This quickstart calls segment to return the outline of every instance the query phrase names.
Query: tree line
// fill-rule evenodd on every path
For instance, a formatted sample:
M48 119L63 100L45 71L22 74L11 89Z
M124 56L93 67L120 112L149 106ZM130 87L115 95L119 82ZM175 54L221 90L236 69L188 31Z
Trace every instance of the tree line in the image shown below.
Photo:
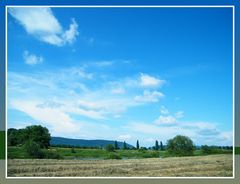
M51 138L50 134L47 128L40 125L34 125L32 126L28 126L22 129L18 129L10 128L7 133L8 138L7 142L8 146L16 146L23 147L31 158L60 158L59 154L46 151L49 147ZM163 145L162 141L158 142L156 139L154 146L148 148L139 146L141 145L138 139L135 147L129 147L124 140L122 148L120 148L117 141L112 144L107 145L104 149L108 152L113 152L120 149L127 150L141 150L139 151L146 150L165 151L171 156L189 156L193 155L195 150L200 148L196 147L193 142L188 136L178 135L173 138L167 141L166 145ZM200 149L203 154L216 154L221 153L221 150L232 150L232 146L223 146L225 147L201 145ZM86 147L67 145L55 145L55 147L65 147L72 148L72 153L75 152L74 148L82 148L103 149L99 147Z

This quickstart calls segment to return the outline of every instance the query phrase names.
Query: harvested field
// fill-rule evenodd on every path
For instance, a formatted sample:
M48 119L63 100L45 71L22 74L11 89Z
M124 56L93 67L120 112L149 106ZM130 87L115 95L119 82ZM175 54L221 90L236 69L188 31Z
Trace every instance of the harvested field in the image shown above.
M8 176L11 177L78 177L178 177L227 177L231 177L233 173L232 170L232 155L215 155L205 156L183 157L171 157L162 159L158 158L138 159L114 160L58 160L40 159L42 160L34 159L8 159Z

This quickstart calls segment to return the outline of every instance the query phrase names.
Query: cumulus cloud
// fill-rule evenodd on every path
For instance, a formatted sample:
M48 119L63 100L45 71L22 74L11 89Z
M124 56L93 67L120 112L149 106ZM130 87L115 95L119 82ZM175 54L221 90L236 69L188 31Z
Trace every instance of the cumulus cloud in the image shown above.
M36 56L35 54L31 54L26 50L25 52L24 50L23 56L24 62L29 65L34 65L39 64L43 62L43 57L41 56Z
M138 95L134 97L134 100L139 103L145 103L154 102L158 102L160 98L163 98L164 96L164 94L158 91L154 91L144 90L143 95Z
M16 7L12 8L9 8L8 11L12 17L13 17L23 26L27 33L35 37L40 40L49 44L58 46L62 46L68 43L70 44L74 42L75 41L78 34L78 25L74 19L71 20L71 23L68 30L64 30L50 8L40 8L36 7L32 8L28 7Z
M146 88L151 87L149 88L161 87L165 82L165 81L154 77L149 75L145 74L142 73L140 77L140 86L144 87L148 87Z
M177 112L173 115L168 115L169 113L168 109L164 106L161 106L160 113L161 115L153 122L156 124L161 125L172 126L177 124L179 120L177 120L183 117L183 113L184 113L183 111L179 111Z
M176 118L172 116L161 116L163 115L159 116L160 117L156 120L155 121L156 124L159 124L164 125L162 124L167 125L174 125L176 122Z

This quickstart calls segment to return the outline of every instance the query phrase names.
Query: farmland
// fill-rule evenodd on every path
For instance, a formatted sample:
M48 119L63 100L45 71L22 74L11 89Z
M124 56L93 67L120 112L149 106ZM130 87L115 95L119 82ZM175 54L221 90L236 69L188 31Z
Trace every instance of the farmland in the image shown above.
M114 160L110 159L106 160L101 159L99 160L78 160L66 159L62 160L40 159L42 160L34 159L8 159L8 176L18 177L22 177L24 176L29 177L33 176L46 177L108 177L141 177L145 176L150 177L165 177L184 176L189 177L193 176L198 177L209 176L224 177L228 177L232 176L232 154L222 154L220 155L197 156L191 157L182 157L154 158L136 159Z

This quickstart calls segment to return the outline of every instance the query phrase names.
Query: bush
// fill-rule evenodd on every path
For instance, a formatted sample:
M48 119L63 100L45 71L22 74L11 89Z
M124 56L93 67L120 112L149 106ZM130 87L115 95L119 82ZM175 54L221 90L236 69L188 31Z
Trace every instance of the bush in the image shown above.
M189 156L193 155L194 150L194 146L192 141L189 137L178 135L179 136L175 136L174 138L167 141L167 150L170 155L175 156Z
M109 153L107 159L121 159L121 156L115 153Z
M62 159L63 157L59 154L55 152L47 151L45 151L44 154L44 158L49 159Z
M203 145L202 147L201 145L201 150L203 154L211 154L212 152L212 151L211 147L207 146L208 145Z
M71 149L71 153L76 153L75 149L74 148L73 146Z
M31 140L29 141L26 143L25 143L24 147L28 155L32 158L44 158L44 153L41 149L40 145L35 142Z
M115 151L114 150L114 146L112 144L108 144L106 147L106 151L111 152Z

